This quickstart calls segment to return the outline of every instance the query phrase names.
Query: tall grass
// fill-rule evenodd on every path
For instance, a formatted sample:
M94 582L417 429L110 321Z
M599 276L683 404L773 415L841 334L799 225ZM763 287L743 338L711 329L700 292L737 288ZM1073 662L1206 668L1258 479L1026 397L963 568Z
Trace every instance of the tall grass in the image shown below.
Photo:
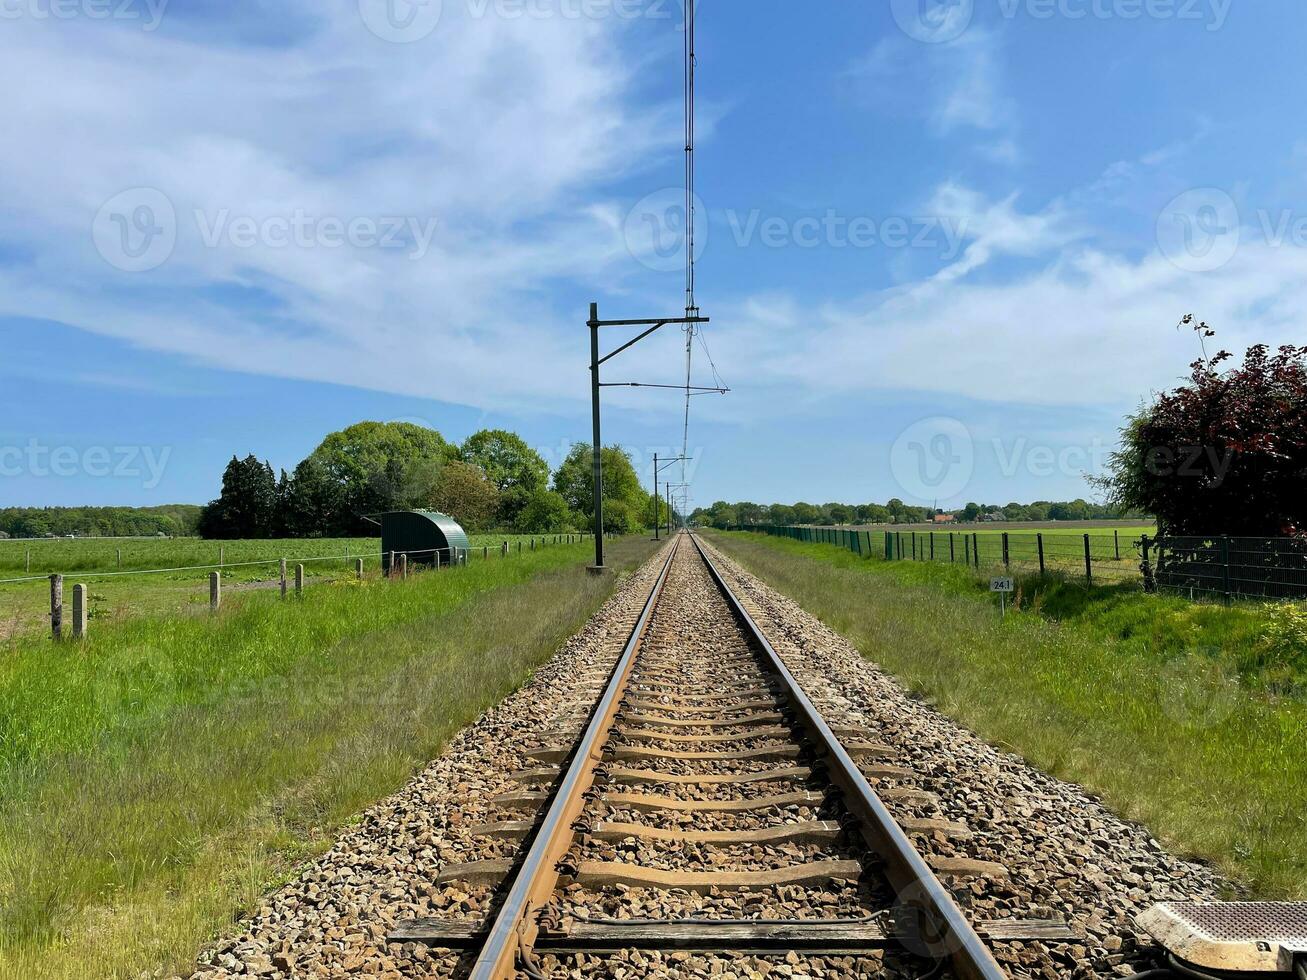
M713 534L711 539L739 562L850 639L862 653L987 740L1021 754L1043 770L1090 787L1123 815L1142 821L1182 852L1213 861L1258 897L1307 899L1307 699L1282 694L1261 675L1239 676L1240 647L1263 642L1259 633L1277 614L1267 608L1196 608L1123 590L1106 590L1073 603L1076 586L1053 585L1042 599L1027 580L1019 609L1000 622L995 601L982 593L973 573L946 566L868 561L836 548L746 534Z
M84 645L21 644L0 666L0 968L3 978L137 977L144 971L183 972L200 946L298 859L324 848L330 829L403 783L453 732L519 685L611 592L615 580L590 578L584 571L587 547L575 544L395 583L326 586L285 604L273 598L209 619L141 619L108 629ZM630 539L612 544L613 565L628 569L650 552L651 544Z

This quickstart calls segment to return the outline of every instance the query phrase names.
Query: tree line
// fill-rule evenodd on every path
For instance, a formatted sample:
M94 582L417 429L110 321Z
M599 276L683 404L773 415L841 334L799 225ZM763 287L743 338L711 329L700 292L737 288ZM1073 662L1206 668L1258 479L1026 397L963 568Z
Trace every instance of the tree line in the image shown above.
M28 508L11 507L0 509L0 538L32 538L77 536L82 537L122 537L189 536L195 534L201 508L195 505L180 504L138 508L126 507L62 507Z
M816 505L808 503L760 505L748 502L730 503L720 500L708 508L699 508L691 514L691 522L722 528L738 525L827 526L931 523L936 515L947 512L933 508L909 505L896 498L885 504L856 504L830 503ZM961 522L994 521L1074 521L1119 519L1128 515L1121 507L1094 503L1078 499L1070 502L1037 501L1030 504L1010 503L1006 506L972 503L957 511L949 511Z
M409 423L363 422L331 434L290 472L275 473L271 464L252 455L232 458L225 471L219 496L202 510L197 529L207 539L374 536L377 528L366 516L399 510L430 509L451 515L469 532L553 533L590 528L593 518L592 446L577 443L556 471L517 434L503 430L483 430L460 444L448 442L436 431ZM648 526L653 519L652 498L641 486L628 452L616 446L603 448L605 530L615 533L633 533Z

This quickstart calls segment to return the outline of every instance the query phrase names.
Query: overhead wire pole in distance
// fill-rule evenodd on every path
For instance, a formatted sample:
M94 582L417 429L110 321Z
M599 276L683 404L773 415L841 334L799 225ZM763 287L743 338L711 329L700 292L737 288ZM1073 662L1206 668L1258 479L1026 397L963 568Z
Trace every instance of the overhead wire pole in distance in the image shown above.
M679 462L685 462L689 461L684 456L672 459L667 459L660 461L657 453L654 453L654 492L653 496L654 506L654 520L655 540L660 540L661 518L660 514L661 506L661 499L659 495L659 479L661 468Z
M666 325L673 323L708 323L710 319L702 317L673 317L650 319L616 320L599 320L598 303L591 303L588 325L591 335L591 361L593 444L593 469L595 564L590 568L591 574L602 574L605 570L603 540L603 496L601 410L600 389L606 387L623 387L680 388L675 386L634 382L602 383L600 370L603 364L634 346ZM608 327L645 327L642 332L606 355L600 357L599 330ZM729 390L724 388L696 388L698 392L714 392L725 394Z

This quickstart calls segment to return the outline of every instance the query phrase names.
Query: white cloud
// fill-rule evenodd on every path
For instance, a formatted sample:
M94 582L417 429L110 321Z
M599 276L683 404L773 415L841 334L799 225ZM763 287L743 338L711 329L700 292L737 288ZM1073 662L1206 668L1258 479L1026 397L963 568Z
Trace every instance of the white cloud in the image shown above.
M947 133L963 128L991 131L1011 128L1015 117L1013 102L1003 93L1000 39L995 33L973 30L955 41L943 46L934 55L934 75L944 80L942 96L935 109L934 122L942 132Z
M719 313L718 356L759 385L733 408L737 415L758 417L777 410L776 389L797 390L836 400L911 392L937 404L970 402L1125 413L1151 392L1174 386L1198 354L1191 333L1174 330L1181 315L1192 311L1218 328L1218 344L1237 353L1255 343L1307 343L1300 311L1307 306L1307 249L1247 238L1229 266L1207 275L1183 272L1155 250L1135 260L1088 246L1078 224L1058 202L1033 215L1020 213L1013 198L992 202L966 189L947 184L935 197L941 212L971 218L973 240L962 260L935 278L812 309L791 294L771 292ZM1039 263L1032 272L1028 262L988 270L983 282L973 272L1001 256L1023 256ZM1014 429L1038 424L1038 413L1013 409Z
M118 29L106 23L7 22L0 38L0 85L13 94L0 111L6 131L24 136L0 143L0 182L7 188L0 237L33 252L33 264L0 269L0 314L46 318L225 367L368 386L484 406L552 400L576 386L556 380L569 352L558 340L576 324L552 324L537 295L553 278L584 276L629 258L618 232L592 209L598 186L676 137L675 126L656 126L629 98L630 65L621 58L620 23L559 18L474 18L462 5L448 4L438 29L420 44L387 44L366 31L354 3L322 6L298 0L283 12L317 21L288 45L243 47L173 33ZM431 253L418 262L399 250L339 247L205 246L200 229L215 220L288 218L297 214L343 220L398 217L437 222ZM137 274L120 273L97 255L89 229L101 205L124 189L157 187L174 203L179 219L176 253L159 270ZM253 289L249 304L230 298Z

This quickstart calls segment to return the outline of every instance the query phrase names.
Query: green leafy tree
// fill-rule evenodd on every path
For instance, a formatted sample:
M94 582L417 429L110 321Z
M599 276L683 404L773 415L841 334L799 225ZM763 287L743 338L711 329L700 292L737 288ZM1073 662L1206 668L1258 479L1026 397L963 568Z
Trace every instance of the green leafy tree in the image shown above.
M624 519L635 522L634 527L644 527L652 512L649 494L642 488L628 453L620 447L614 446L602 449L604 507L607 512L610 503L623 503ZM592 521L594 512L593 472L592 468L593 450L589 444L575 444L554 476L554 490L560 494L577 515Z
M363 422L327 436L311 456L339 488L339 512L336 524L342 534L363 530L361 519L365 514L430 507L435 497L444 465L458 457L458 451L433 430L409 423Z
M483 430L468 438L461 447L461 460L480 467L494 486L501 492L519 489L531 492L543 489L548 485L549 468L545 460L518 435L504 430Z
M514 529L519 533L534 534L574 530L573 516L567 502L561 494L550 490L540 489L529 495L517 513Z
M299 463L290 479L284 502L286 534L297 537L335 536L347 534L354 526L353 518L344 513L342 506L342 487L331 475L321 461L312 456Z
M432 503L436 509L453 517L468 531L481 531L487 529L492 523L499 505L499 492L479 466L460 461L446 463L442 470Z
M199 524L203 536L216 539L256 539L272 537L276 532L278 513L277 483L270 465L251 454L242 461L234 456L224 472L222 490L219 498L204 508Z
M821 515L817 507L811 504L804 502L797 502L792 508L794 523L798 525L814 525L820 523Z

